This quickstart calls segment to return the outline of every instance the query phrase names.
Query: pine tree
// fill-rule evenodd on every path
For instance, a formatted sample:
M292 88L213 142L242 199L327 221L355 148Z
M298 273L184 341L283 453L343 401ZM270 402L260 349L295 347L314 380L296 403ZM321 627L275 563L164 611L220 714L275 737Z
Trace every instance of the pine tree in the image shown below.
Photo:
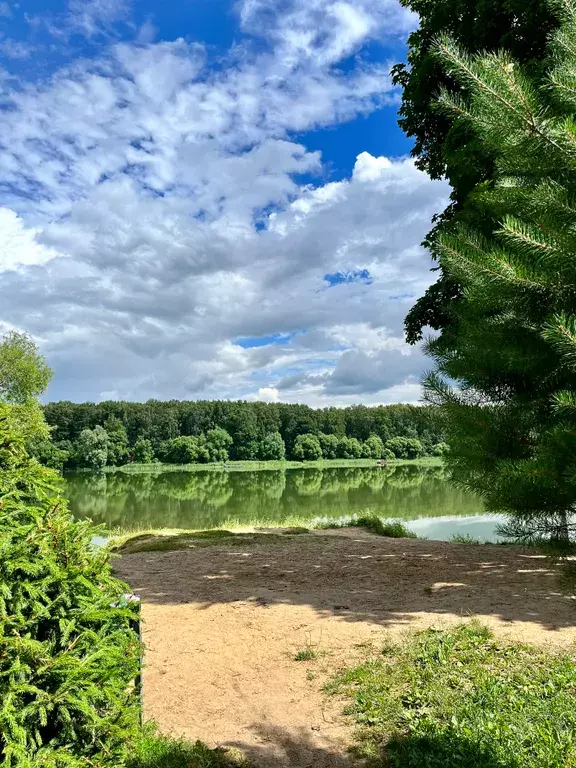
M456 232L441 231L437 244L443 269L463 286L463 298L452 307L452 325L439 338L428 342L427 351L436 361L436 370L427 378L427 398L443 407L450 447L446 458L455 482L483 496L489 511L511 514L514 534L525 537L540 536L566 541L570 535L576 498L576 126L576 5L574 0L563 0L561 9L563 24L550 40L550 55L554 64L545 82L535 81L506 54L469 57L447 38L438 43L438 54L470 98L443 95L439 103L457 123L472 131L496 160L495 184L478 185L469 203L501 223L492 236L461 226Z
M9 424L9 406L0 405L0 762L8 768L116 768L122 764L138 725L138 704L133 684L139 665L139 640L131 628L134 612L122 603L127 587L112 576L107 552L92 547L93 528L90 523L73 521L60 494L60 477L27 455L22 439Z

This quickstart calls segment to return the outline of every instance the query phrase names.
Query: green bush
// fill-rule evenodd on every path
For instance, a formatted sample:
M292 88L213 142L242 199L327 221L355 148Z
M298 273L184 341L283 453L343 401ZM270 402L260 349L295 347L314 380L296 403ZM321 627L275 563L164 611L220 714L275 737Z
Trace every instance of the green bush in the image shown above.
M260 445L259 458L264 461L273 460L280 461L285 459L285 445L281 435L279 432L273 432L265 436Z
M341 437L338 441L337 456L338 458L347 459L351 459L360 458L362 453L362 448L360 442L355 438Z
M450 449L448 444L444 442L441 442L434 445L432 449L432 453L434 456L438 456L442 457L448 453Z
M338 440L337 435L320 433L318 437L322 451L323 458L328 459L334 459L338 457Z
M378 459L382 458L385 450L383 442L377 435L370 435L368 439L362 444L362 458L371 458Z
M112 576L106 550L94 548L91 543L95 530L88 522L74 522L60 494L60 477L27 455L21 438L9 426L7 405L0 405L0 626L0 762L8 768L117 768L122 765L138 726L138 702L133 683L139 668L139 642L131 627L134 611L121 603L127 587Z
M154 458L154 452L150 440L143 438L139 438L135 443L133 449L133 457L135 462L140 463L151 463Z
M312 434L304 434L298 436L294 444L293 453L294 458L301 461L312 461L322 459L322 451L318 437Z
M385 447L394 454L395 458L402 459L415 459L424 455L424 449L420 440L416 438L397 437L387 440Z

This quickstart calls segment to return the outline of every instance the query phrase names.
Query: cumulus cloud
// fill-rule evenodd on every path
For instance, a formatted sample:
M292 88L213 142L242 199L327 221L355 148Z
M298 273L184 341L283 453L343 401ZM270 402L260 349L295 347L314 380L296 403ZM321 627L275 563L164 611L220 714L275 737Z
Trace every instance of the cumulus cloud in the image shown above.
M434 213L443 208L448 192L446 183L430 181L410 160L376 157L360 151L351 178L321 184L322 157L291 136L371 110L392 97L387 69L358 64L344 74L332 66L388 24L395 35L412 22L398 5L387 1L349 3L316 0L289 4L285 15L272 15L266 28L271 48L235 59L216 71L206 69L203 47L183 41L116 45L101 59L75 62L48 82L11 91L11 109L5 113L0 169L5 185L0 200L0 276L3 286L2 322L29 329L39 340L57 374L49 395L76 399L172 397L246 397L252 399L305 401L315 404L416 400L423 356L402 341L402 319L411 302L430 282L428 258L419 245ZM265 1L252 0L240 8L246 30L274 8ZM314 13L323 21L309 40L302 35ZM370 280L324 280L326 274L369 275ZM239 344L235 339L271 338L267 343Z

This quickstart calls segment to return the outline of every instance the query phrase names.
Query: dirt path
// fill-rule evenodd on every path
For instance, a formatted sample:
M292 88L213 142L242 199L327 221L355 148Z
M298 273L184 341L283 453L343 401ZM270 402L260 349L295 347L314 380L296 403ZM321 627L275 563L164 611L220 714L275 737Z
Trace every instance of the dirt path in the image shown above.
M142 597L146 654L144 693L146 717L155 719L164 731L204 741L212 746L236 746L265 768L328 768L351 765L346 749L352 740L350 728L341 715L342 703L327 699L321 691L323 681L337 668L362 654L361 644L379 644L411 627L444 626L474 615L505 636L530 642L566 646L576 640L576 603L559 592L554 573L540 556L513 548L385 539L351 529L335 534L289 536L247 546L226 545L192 550L124 555L115 565L118 574ZM311 661L295 661L296 652L310 648L319 655Z

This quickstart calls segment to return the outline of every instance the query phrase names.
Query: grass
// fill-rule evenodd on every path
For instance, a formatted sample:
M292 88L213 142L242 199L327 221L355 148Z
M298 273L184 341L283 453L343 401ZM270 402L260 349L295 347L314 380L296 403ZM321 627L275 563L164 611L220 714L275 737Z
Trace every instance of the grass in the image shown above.
M218 749L212 750L199 741L193 743L161 735L152 726L144 727L144 733L137 743L130 758L126 764L126 768L240 768L248 768L248 764L241 755Z
M370 657L356 668L342 671L328 686L329 691L350 697L349 714L353 715L358 725L356 750L372 767L417 768L574 768L576 764L576 667L569 655L555 654L525 645L511 645L496 641L489 630L472 621L448 631L426 630L400 646L389 646L380 655Z
M226 530L216 529L204 531L168 533L170 532L159 532L139 534L114 540L111 544L113 551L123 554L131 554L143 552L162 552L204 548L212 546L248 546L260 543L270 544L279 541L283 536L279 534L263 533L235 533ZM291 535L296 535L299 531Z
M104 468L104 473L118 473L139 474L179 472L236 471L280 470L295 468L333 468L356 467L377 467L376 459L337 459L329 460L323 459L316 461L229 461L225 463L195 464L176 465L159 463L141 464L133 463L121 466L109 466ZM408 460L395 459L391 460L387 464L395 466L407 464L425 466L441 466L442 460L437 457L427 457L422 459ZM92 472L92 470L75 470L81 472Z
M418 539L417 535L411 531L403 524L399 521L384 521L376 515L355 517L344 521L331 521L321 524L319 527L326 530L347 527L358 527L363 528L376 535L392 538L405 538Z
M297 652L294 656L294 660L298 662L307 661L312 661L316 660L325 654L325 652L317 650L311 646L307 646Z

